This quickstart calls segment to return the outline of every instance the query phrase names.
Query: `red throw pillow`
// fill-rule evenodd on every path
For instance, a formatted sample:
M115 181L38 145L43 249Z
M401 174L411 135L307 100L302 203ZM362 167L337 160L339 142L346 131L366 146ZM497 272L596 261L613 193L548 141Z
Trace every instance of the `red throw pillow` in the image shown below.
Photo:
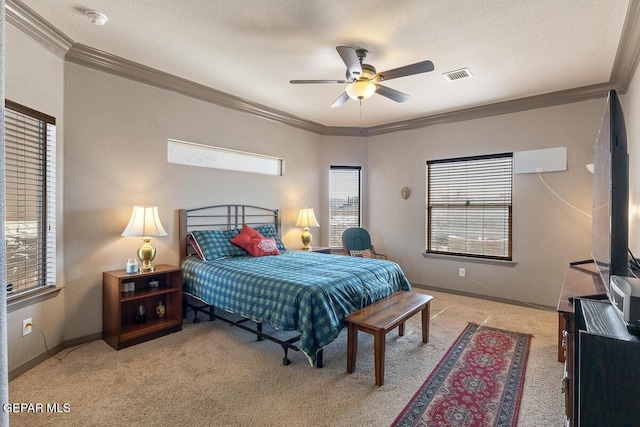
M279 255L280 253L278 249L274 238L254 238L250 240L250 246L245 249L251 255L255 257L265 256L270 255Z
M240 233L230 241L235 245L242 248L249 253L249 248L251 245L251 239L264 239L265 237L261 234L245 223Z

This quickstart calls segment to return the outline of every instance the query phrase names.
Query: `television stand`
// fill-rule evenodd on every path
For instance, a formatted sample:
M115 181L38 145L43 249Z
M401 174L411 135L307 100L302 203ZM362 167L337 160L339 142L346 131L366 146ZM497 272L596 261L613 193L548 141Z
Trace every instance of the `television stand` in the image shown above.
M637 407L640 392L640 371L637 367L637 362L640 358L640 338L629 334L624 323L614 307L607 301L597 301L578 298L575 306L574 364L575 368L573 402L573 415L572 419L574 427L627 426L638 426Z
M590 263L582 265L571 265L566 268L561 292L557 307L558 315L558 347L557 358L558 362L565 363L565 376L563 380L563 389L565 396L565 414L570 426L574 427L573 410L574 353L575 309L574 305L575 299L587 295L606 295L606 291L594 264Z

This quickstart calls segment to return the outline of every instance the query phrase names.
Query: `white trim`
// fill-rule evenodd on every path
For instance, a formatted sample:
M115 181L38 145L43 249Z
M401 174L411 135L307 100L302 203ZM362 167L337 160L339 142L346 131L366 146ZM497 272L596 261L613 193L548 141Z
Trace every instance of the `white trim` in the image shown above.
M7 0L5 6L6 14L5 16L6 22L22 32L58 56L64 58L69 49L75 42L27 6L21 2L16 0Z
M470 256L466 256L443 254L436 254L432 253L422 252L422 256L425 258L434 258L443 260L454 261L458 263L463 262L483 264L499 266L506 267L514 267L518 264L516 261L500 260L497 259L481 258Z
M454 111L437 114L365 128L328 126L259 104L238 97L125 59L75 42L43 18L18 0L6 0L6 21L67 61L175 92L218 105L322 135L335 136L352 136L365 137L426 127L444 123L451 123L552 106L573 103L596 98L605 98L610 90L614 89L625 95L640 59L640 0L630 0L629 6L616 57L609 81L591 85Z
M211 146L172 139L168 139L168 146L167 159L169 163L193 166L253 173L258 173L270 175L280 176L284 175L284 159L252 153Z

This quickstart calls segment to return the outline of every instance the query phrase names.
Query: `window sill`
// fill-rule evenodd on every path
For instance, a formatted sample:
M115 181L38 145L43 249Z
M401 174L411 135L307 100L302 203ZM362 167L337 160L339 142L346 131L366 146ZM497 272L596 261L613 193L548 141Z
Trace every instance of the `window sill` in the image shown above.
M48 286L35 290L29 291L13 296L8 296L7 301L7 312L11 312L52 298L56 297L63 288L64 287Z
M452 255L436 254L423 252L422 255L426 258L432 258L460 262L476 263L480 264L501 266L508 267L514 267L518 263L514 261L509 261L489 259L460 256Z

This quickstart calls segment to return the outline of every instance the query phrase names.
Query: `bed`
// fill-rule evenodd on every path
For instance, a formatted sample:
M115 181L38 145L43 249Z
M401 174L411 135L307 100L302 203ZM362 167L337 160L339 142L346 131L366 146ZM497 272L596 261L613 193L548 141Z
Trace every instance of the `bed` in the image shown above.
M286 249L279 236L280 219L278 210L242 205L218 205L179 211L181 259L183 269L185 301L186 308L192 308L195 314L202 312L214 319L221 319L254 333L261 339L265 338L282 345L285 352L283 363L289 365L288 350L302 350L312 366L322 367L322 348L334 340L346 324L344 319L348 314L400 290L411 290L411 286L399 266L391 261L370 259ZM247 226L275 245L277 256L253 256L231 243ZM277 330L297 331L298 335L285 340L263 333L262 324L268 324ZM229 320L228 313L239 316L241 320ZM255 328L248 324L255 322Z

